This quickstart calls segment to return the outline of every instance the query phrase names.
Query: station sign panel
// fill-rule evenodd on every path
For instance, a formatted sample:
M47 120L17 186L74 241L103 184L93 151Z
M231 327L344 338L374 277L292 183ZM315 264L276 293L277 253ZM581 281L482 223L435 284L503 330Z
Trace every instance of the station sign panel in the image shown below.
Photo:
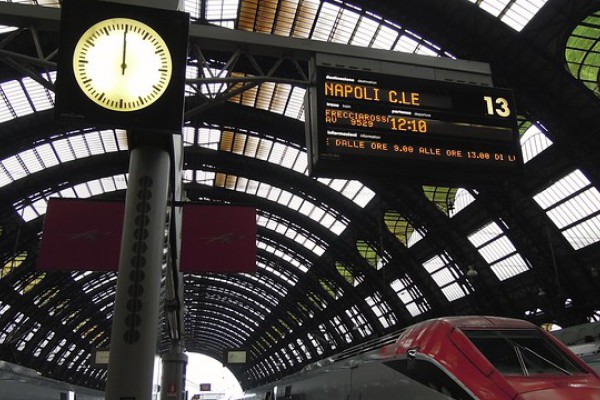
M309 89L306 105L307 125L307 146L309 157L309 172L314 176L361 178L372 176L401 176L419 183L428 183L469 185L510 179L520 172L523 164L520 148L513 94L510 90L484 86L399 76L366 71L317 66L314 72L316 86Z

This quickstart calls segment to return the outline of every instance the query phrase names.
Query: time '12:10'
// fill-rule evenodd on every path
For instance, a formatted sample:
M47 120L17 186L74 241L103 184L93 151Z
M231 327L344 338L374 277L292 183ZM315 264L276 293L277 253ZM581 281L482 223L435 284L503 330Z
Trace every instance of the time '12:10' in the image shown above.
M391 117L390 120L392 130L405 131L424 133L428 131L427 121L420 119L411 119L395 117Z

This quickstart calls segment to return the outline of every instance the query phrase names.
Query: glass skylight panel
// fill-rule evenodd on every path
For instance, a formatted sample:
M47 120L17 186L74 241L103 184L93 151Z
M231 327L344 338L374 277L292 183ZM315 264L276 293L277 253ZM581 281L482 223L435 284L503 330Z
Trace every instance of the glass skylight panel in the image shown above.
M274 93L275 89L275 83L271 82L268 82L261 84L260 89L257 93L257 95L255 107L261 109L267 110L271 110L271 106Z
M285 145L279 142L274 142L273 145L270 156L269 155L268 161L274 163L280 166L285 152L288 146Z
M255 158L265 161L269 159L269 155L271 154L271 150L273 146L273 142L270 140L261 140L256 150L256 153Z
M257 94L259 90L260 86L255 86L247 89L238 95L231 97L229 101L236 102L243 105L250 107L256 107L256 102ZM245 75L235 73L231 75L236 77L247 76ZM241 88L241 83L237 85Z
M339 43L348 44L355 30L360 17L356 12L345 9L342 9L331 4L331 10L327 10L325 6L328 3L323 3L322 14L329 11L331 15L335 14L336 18L334 26L329 35L329 41Z
M15 118L15 115L12 110L9 106L6 101L2 102L1 100L0 103L0 123L5 122L11 120Z
M219 149L219 145L221 138L221 132L219 129L200 128L198 131L198 137L197 142L200 146L215 150Z
M396 323L396 319L392 311L386 301L381 298L381 294L379 292L375 292L372 296L368 296L365 301L369 307L375 314L381 324L385 329Z
M14 112L15 117L21 117L28 114L32 114L33 110L31 106L19 81L8 81L0 84L0 88L7 103L7 107Z
M182 130L182 135L183 143L184 147L189 147L195 145L196 131L193 127L189 126L184 126Z
M298 8L302 0L280 0L278 3L279 17L276 22L273 33L280 36L291 36L291 31L295 24L294 18L298 12Z
M0 101L0 123L33 113L32 105L27 96L31 99L36 110L40 111L53 107L52 101L53 97L53 93L44 88L43 86L29 78L23 78L23 87L20 81L16 80L4 82L0 86L1 98L5 101ZM45 74L45 78L52 81L57 73L53 72L49 74ZM32 92L26 95L25 90Z
M547 0L516 0L512 6L507 11L505 15L501 20L513 28L518 31L522 30L525 25L530 21L545 4Z
M451 268L453 263L449 256L445 255L446 257L436 256L425 262L423 266L440 288L448 300L451 301L461 298L468 294L464 286L456 282L464 276L459 274L456 268Z
M471 193L467 190L462 188L458 188L454 200L454 205L449 211L449 216L452 218L469 205L476 200Z
M523 135L520 140L521 147L524 161L526 163L538 155L553 144L551 140L541 131L537 125L532 124Z
M239 296L243 296L243 300L251 303L255 306L268 312L270 312L265 303L256 301L249 297L245 296L245 293L255 290L245 285L239 280L232 280L220 275L212 275L204 277L205 279L218 282L227 286L234 286L236 290L228 289L222 289L223 292L226 293L228 297L234 298L238 298ZM260 296L264 295L267 296L270 304L276 304L278 300L272 296L260 290Z
M343 323L341 318L338 316L334 316L330 321L334 328L338 333L346 342L347 343L351 343L352 341L352 337L349 333L347 328L346 327Z
M558 228L574 249L580 249L600 241L600 194L597 188L591 185L591 183L580 170L576 170L535 196L534 199Z
M286 146L279 165L280 165L286 168L294 170L301 173L305 173L307 163L306 158L306 154L299 149L288 146ZM302 158L302 160L299 159Z
M87 183L83 183L74 186L73 189L75 192L78 198L87 198L92 196L92 194L88 187Z
M493 15L517 31L521 31L527 24L544 5L547 0L468 0L473 3L477 4L479 7Z
M415 55L416 54L435 57L439 55L438 52L435 51L429 47L425 46L422 44L420 44L415 51Z
M318 207L310 201L296 195L290 196L278 196L278 203L286 206L291 209L296 210L302 214L314 220L333 232L334 234L339 235L346 229L347 225L342 216L338 215L330 215L334 218L324 218L332 212L326 210L322 213L313 213L313 210ZM269 196L272 190L284 191L280 188L276 188L264 182L257 182L253 180L249 180L249 182L254 182L257 188L256 193L249 193L270 200ZM218 174L217 177L221 176L225 179L217 179L217 185L232 190L236 190L236 183L239 178L233 175L222 176L225 174ZM287 204L280 203L283 198L291 198ZM225 183L218 183L220 181Z
M97 132L92 132L88 133L83 137L86 144L89 149L91 155L95 155L102 154L106 152L104 147L102 137L101 139L100 133L96 131Z
M318 11L320 2L317 0L298 0L298 6L296 11L295 9L295 19L293 22L293 26L292 37L308 38L309 36Z
M27 93L31 100L36 111L41 111L45 110L50 109L55 105L53 105L52 96L49 90L47 89L39 83L28 77L24 77L22 81L24 87Z
M0 34L3 34L7 33L12 32L18 29L17 27L2 25L0 25ZM7 0L3 0L1 1L5 1Z
M0 165L2 165L3 178L0 182L4 182L3 186L10 183L15 180L19 179L25 176L27 176L27 172L24 167L19 156L11 156L6 159L1 161Z
M205 17L208 21L217 25L233 29L235 20L237 19L238 13L239 0L204 0L205 13Z
M288 117L293 118L304 121L305 117L304 112L304 101L306 90L300 87L293 87L288 100L286 109L284 111L284 115Z
M87 142L83 136L79 135L77 136L70 137L66 139L69 143L71 149L75 158L79 159L80 158L85 158L90 156L91 154L90 148L87 144Z
M54 151L51 144L44 144L34 148L33 150L37 155L39 157L45 168L48 168L59 164L59 160L58 160Z
M332 31L341 13L340 7L329 3L321 3L321 9L317 19L314 20L315 24L311 39L316 40L324 41L328 41L332 36ZM338 43L340 40L338 37Z
M408 249L423 239L423 235L416 229L415 228L407 239L407 243L406 245Z
M100 179L103 188L106 193L112 192L116 190L127 190L127 175L116 175L114 176Z
M282 267L278 267L275 263L265 260L264 262L259 259L256 263L258 268L268 271L267 274L271 274L274 275L280 279L285 281L290 284L293 285L297 284L299 280L299 277L291 271Z
M60 1L58 0L7 0L3 0L1 1L5 1L13 3L17 3L35 5L43 6L48 7L60 7Z
M293 88L290 84L267 82L258 86L248 89L237 95L232 97L229 101L247 106L261 109L284 115L290 117L304 121L304 97L305 89L301 88ZM241 87L240 83L237 87Z
M105 292L100 292L93 295L92 300L95 304L100 304L106 301L107 300L113 300L115 294L115 290L107 289L107 291Z
M357 46L367 47L371 44L380 24L377 22L369 18L361 18L350 44Z
M469 241L474 245L482 256L490 264L490 269L494 272L498 279L502 281L528 271L530 267L520 254L518 254L515 247L497 223L493 222L468 236Z
M200 16L200 4L205 2L205 0L184 0L183 4L184 10L184 11L189 13L191 18L194 19L198 19ZM220 3L223 0L219 0Z
M375 195L375 193L359 181L338 179L318 178L318 181L343 195L347 198L351 200L356 204L363 208L372 200Z
M506 11L508 12L500 19L509 26L518 31L522 30L525 25L529 22L528 16L527 15L528 13L521 14L522 10L517 7L514 7Z
M39 193L28 198L20 201L14 205L16 213L21 215L24 221L28 222L45 214L49 197L72 198L87 198L91 196L90 185L97 189L99 185L106 188L106 179L112 179L114 183L111 186L120 190L126 188L126 179L125 175L114 175L116 176L96 180L74 186L75 187L66 188L57 193Z
M334 190L340 193L357 204L358 205L363 208L372 200L375 195L375 193L358 181L350 180L335 179L319 178L318 180L322 183L328 186Z
M372 334L373 329L359 309L358 306L354 305L349 309L346 310L346 314L353 323L353 330L358 331L362 337L366 337Z
M199 318L199 322L213 325L217 327L223 325L230 328L232 332L235 332L236 336L242 335L247 337L249 333L253 331L253 328L240 319L236 319L233 323L229 321L233 321L231 317L227 314L221 312L217 312L210 309L205 309L203 316Z
M385 25L381 25L372 43L372 47L375 48L389 50L393 47L399 35L398 31L389 27Z
M287 84L276 84L273 89L274 89L272 98L271 103L269 108L271 112L274 112L278 114L284 114L287 104L289 97L290 99L292 85Z
M0 188L5 186L13 182L12 174L10 172L6 167L4 164L4 161L0 161Z
M404 52L411 53L415 52L419 44L415 39L407 35L401 35L400 39L398 41L395 46L394 50Z
M288 263L292 265L305 274L308 270L308 266L311 264L307 261L301 262L290 254L294 253L288 249L284 252L278 248L277 248L272 245L261 240L257 240L257 248L261 249L274 255L282 259ZM297 254L294 255L298 256Z
M67 139L63 139L53 142L53 146L55 149L61 162L66 162L71 161L75 159L75 155L71 146L68 137Z
M278 296L283 297L287 296L288 288L265 276L258 276L250 274L245 275L246 279L253 281L255 286L259 287L263 290L269 289L271 290L274 289ZM262 288L267 288L263 289Z
M411 316L415 317L430 309L428 302L423 297L421 292L407 276L402 279L397 279L390 284L391 288L395 291L399 298L403 302Z
M106 152L122 150L127 149L126 138L124 134L110 130L101 133L93 132L54 141L54 142L43 144L32 149L26 150L16 155L0 161L0 187L39 171L56 165L60 162L64 162L94 154L102 154ZM56 154L61 159L57 159Z
M483 0L479 5L482 9L497 17L505 10L506 6L509 2L509 0L493 0L491 1L487 0Z

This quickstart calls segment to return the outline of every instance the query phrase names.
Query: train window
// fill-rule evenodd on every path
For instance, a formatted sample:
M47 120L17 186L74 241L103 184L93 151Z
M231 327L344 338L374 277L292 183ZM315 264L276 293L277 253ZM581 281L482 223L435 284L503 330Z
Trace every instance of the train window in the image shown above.
M536 330L463 330L464 333L483 354L501 373L509 375L528 375L546 373L572 374L585 372L576 364L558 347Z
M396 360L385 362L387 366L400 372L410 378L428 387L434 391L441 393L452 399L459 400L474 400L474 398L445 371L437 365L427 360L417 359L410 360L405 359L401 360Z

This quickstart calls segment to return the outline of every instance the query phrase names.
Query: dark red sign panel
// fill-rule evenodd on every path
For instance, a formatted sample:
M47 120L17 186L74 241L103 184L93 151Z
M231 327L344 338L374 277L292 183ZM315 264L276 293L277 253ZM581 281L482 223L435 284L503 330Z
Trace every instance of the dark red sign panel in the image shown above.
M61 199L55 198L49 200L38 258L38 268L45 270L90 271L118 271L118 266L124 214L124 203L75 199ZM219 272L226 273L245 272L252 273L256 271L256 208L234 206L184 205L183 210L181 268L182 272Z
M116 271L118 267L124 212L124 203L116 202L52 198L48 202L38 260L38 268L48 270L91 271Z
M229 206L185 205L183 211L181 256L181 271L186 272L218 272L222 273L241 272L252 273L256 271L256 209L251 207Z

